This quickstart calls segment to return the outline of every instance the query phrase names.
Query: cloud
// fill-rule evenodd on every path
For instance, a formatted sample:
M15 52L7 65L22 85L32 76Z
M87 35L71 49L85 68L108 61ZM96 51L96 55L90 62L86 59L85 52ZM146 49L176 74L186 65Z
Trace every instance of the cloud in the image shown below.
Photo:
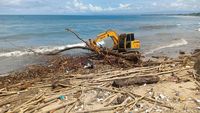
M153 2L152 5L153 6L157 6L159 4L157 2Z
M175 9L190 10L200 9L197 7L200 6L200 2L197 0L176 0L169 5L169 6Z
M184 0L176 0L176 1L171 3L170 6L176 8L185 8L189 6L189 4L184 2L186 1ZM192 1L194 0L190 0L188 1Z
M9 6L16 5L20 5L23 0L0 0L0 4L3 6Z
M189 6L188 5L183 3L177 2L173 2L175 3L171 3L170 6L176 8L181 8Z
M97 14L133 14L150 13L154 12L157 13L162 12L166 13L191 12L199 12L200 10L200 0L122 0L124 1L116 0L65 0L0 0L0 14Z
M119 6L120 9L130 9L131 4L126 4L128 3L124 4L120 3Z
M68 10L75 12L89 12L87 11L92 12L97 12L110 11L125 10L130 9L130 5L132 4L124 4L120 3L118 7L107 7L107 8L92 4L85 4L83 3L79 0L72 0L72 2L68 2L66 8Z
M88 9L94 12L99 12L104 10L102 7L93 5L91 4L90 3L88 8L90 8Z

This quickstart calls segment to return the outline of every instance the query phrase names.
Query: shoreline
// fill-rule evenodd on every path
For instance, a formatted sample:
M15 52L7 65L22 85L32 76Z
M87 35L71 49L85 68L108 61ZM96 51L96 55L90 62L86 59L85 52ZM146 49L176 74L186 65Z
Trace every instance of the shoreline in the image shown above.
M84 52L82 54L78 53L79 54L73 53L75 54L64 54L53 56L42 56L47 58L45 62L44 60L43 63L39 62L35 64L34 62L34 64L30 64L26 66L21 67L23 68L18 69L5 73L0 74L0 78L8 77L9 79L9 76L13 76L14 75L15 77L15 73L17 73L27 71L28 68L29 70L29 67L34 66L38 67L43 66L45 66L41 68L47 67L48 69L48 65L51 65L51 61L52 59L56 59L58 58L59 61L59 58L57 57L64 57L71 59L75 58L75 59L77 58L78 59L82 57L82 58L86 60L87 59L91 59L88 56L92 55L90 54L92 53ZM145 53L144 58L142 58L145 62L149 60L154 60L152 59L157 60L153 58L155 57L159 57L163 58L161 57L176 59L180 56L180 52L182 52L184 51L180 51L175 53L168 55L170 54L166 54L160 55L165 52L160 53L158 52L150 54L147 54L147 57ZM184 54L186 54L190 53L187 51L186 53L184 52ZM83 64L82 66L79 66L79 68L83 68ZM85 61L79 61L82 63ZM105 64L101 64L102 66ZM43 57L42 59L44 59ZM106 65L108 65L107 63Z

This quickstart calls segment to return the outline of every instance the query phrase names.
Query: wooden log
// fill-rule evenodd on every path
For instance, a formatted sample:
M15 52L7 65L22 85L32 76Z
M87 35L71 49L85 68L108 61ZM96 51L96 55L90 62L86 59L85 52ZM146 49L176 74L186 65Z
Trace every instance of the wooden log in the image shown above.
M196 57L200 56L200 49L197 49L193 52L192 57Z
M35 111L45 107L57 101L58 100L55 100L45 103L39 105L31 110L26 112L27 113L31 113Z
M92 51L90 48L82 46L76 46L72 47L67 47L61 50L59 50L51 52L44 54L45 55L56 55L65 51L73 49L83 49Z
M145 76L157 76L171 73L176 72L187 70L194 68L192 67L188 67L190 68L185 68L170 70L162 72L156 73L145 74ZM106 79L101 80L97 80L97 82L102 82L111 81L123 79L127 79L134 78L134 77L139 75L134 74L133 74L133 75L121 77L117 77ZM140 74L139 76L141 76Z
M49 113L51 111L55 111L64 107L68 105L70 105L76 102L77 101L75 98L74 100L60 104L55 105L52 107L45 108L40 110L39 112L45 113Z
M77 113L85 113L98 112L96 113L100 112L112 110L119 107L126 106L121 104L120 105L108 106L109 107L98 108L90 110L80 111L74 112Z
M10 91L12 92L6 91L1 91L0 93L4 93L2 94L0 94L0 98L2 96L8 96L16 94L23 93L27 92L29 90L24 90L20 91Z
M121 79L117 80L114 80L112 86L115 87L122 87L132 85L136 85L151 84L156 83L161 79L157 76L136 76L132 78Z
M42 98L44 94L43 92L33 97L27 101L25 103L21 104L13 109L12 112L19 112L19 109L24 107L28 107L27 106L41 101L44 99Z
M121 58L125 60L134 61L136 63L140 61L140 56L142 55L138 54L133 54L130 56L124 55L113 51L106 48L100 48L100 53L104 54L105 55L110 55ZM73 49L82 49L89 50L93 52L97 52L95 50L90 47L84 46L76 46L72 47L67 47L61 50L52 52L50 52L42 55L56 55L65 51Z
M200 56L198 56L194 66L194 68L196 71L196 73L200 75Z

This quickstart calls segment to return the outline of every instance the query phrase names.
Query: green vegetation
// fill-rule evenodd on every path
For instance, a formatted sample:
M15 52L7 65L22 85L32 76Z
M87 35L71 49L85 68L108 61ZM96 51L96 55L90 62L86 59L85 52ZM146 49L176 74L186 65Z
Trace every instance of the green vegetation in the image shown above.
M195 16L200 16L200 13L192 13L188 15Z
M200 16L200 13L192 13L188 14L181 14L179 15L190 16Z

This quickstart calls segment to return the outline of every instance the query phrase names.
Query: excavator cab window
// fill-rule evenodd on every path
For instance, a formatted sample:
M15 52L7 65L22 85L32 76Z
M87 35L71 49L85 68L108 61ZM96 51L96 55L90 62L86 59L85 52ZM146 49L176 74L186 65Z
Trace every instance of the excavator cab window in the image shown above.
M123 48L123 50L125 46L125 42L126 34L121 34L119 37L119 48Z
M134 37L134 33L129 33L131 34L127 34L126 37L126 48L131 48L131 41L135 40Z
M127 34L127 41L134 41L135 40L134 35L134 33L129 33L131 34Z
M131 35L129 34L127 34L127 41L131 41Z

